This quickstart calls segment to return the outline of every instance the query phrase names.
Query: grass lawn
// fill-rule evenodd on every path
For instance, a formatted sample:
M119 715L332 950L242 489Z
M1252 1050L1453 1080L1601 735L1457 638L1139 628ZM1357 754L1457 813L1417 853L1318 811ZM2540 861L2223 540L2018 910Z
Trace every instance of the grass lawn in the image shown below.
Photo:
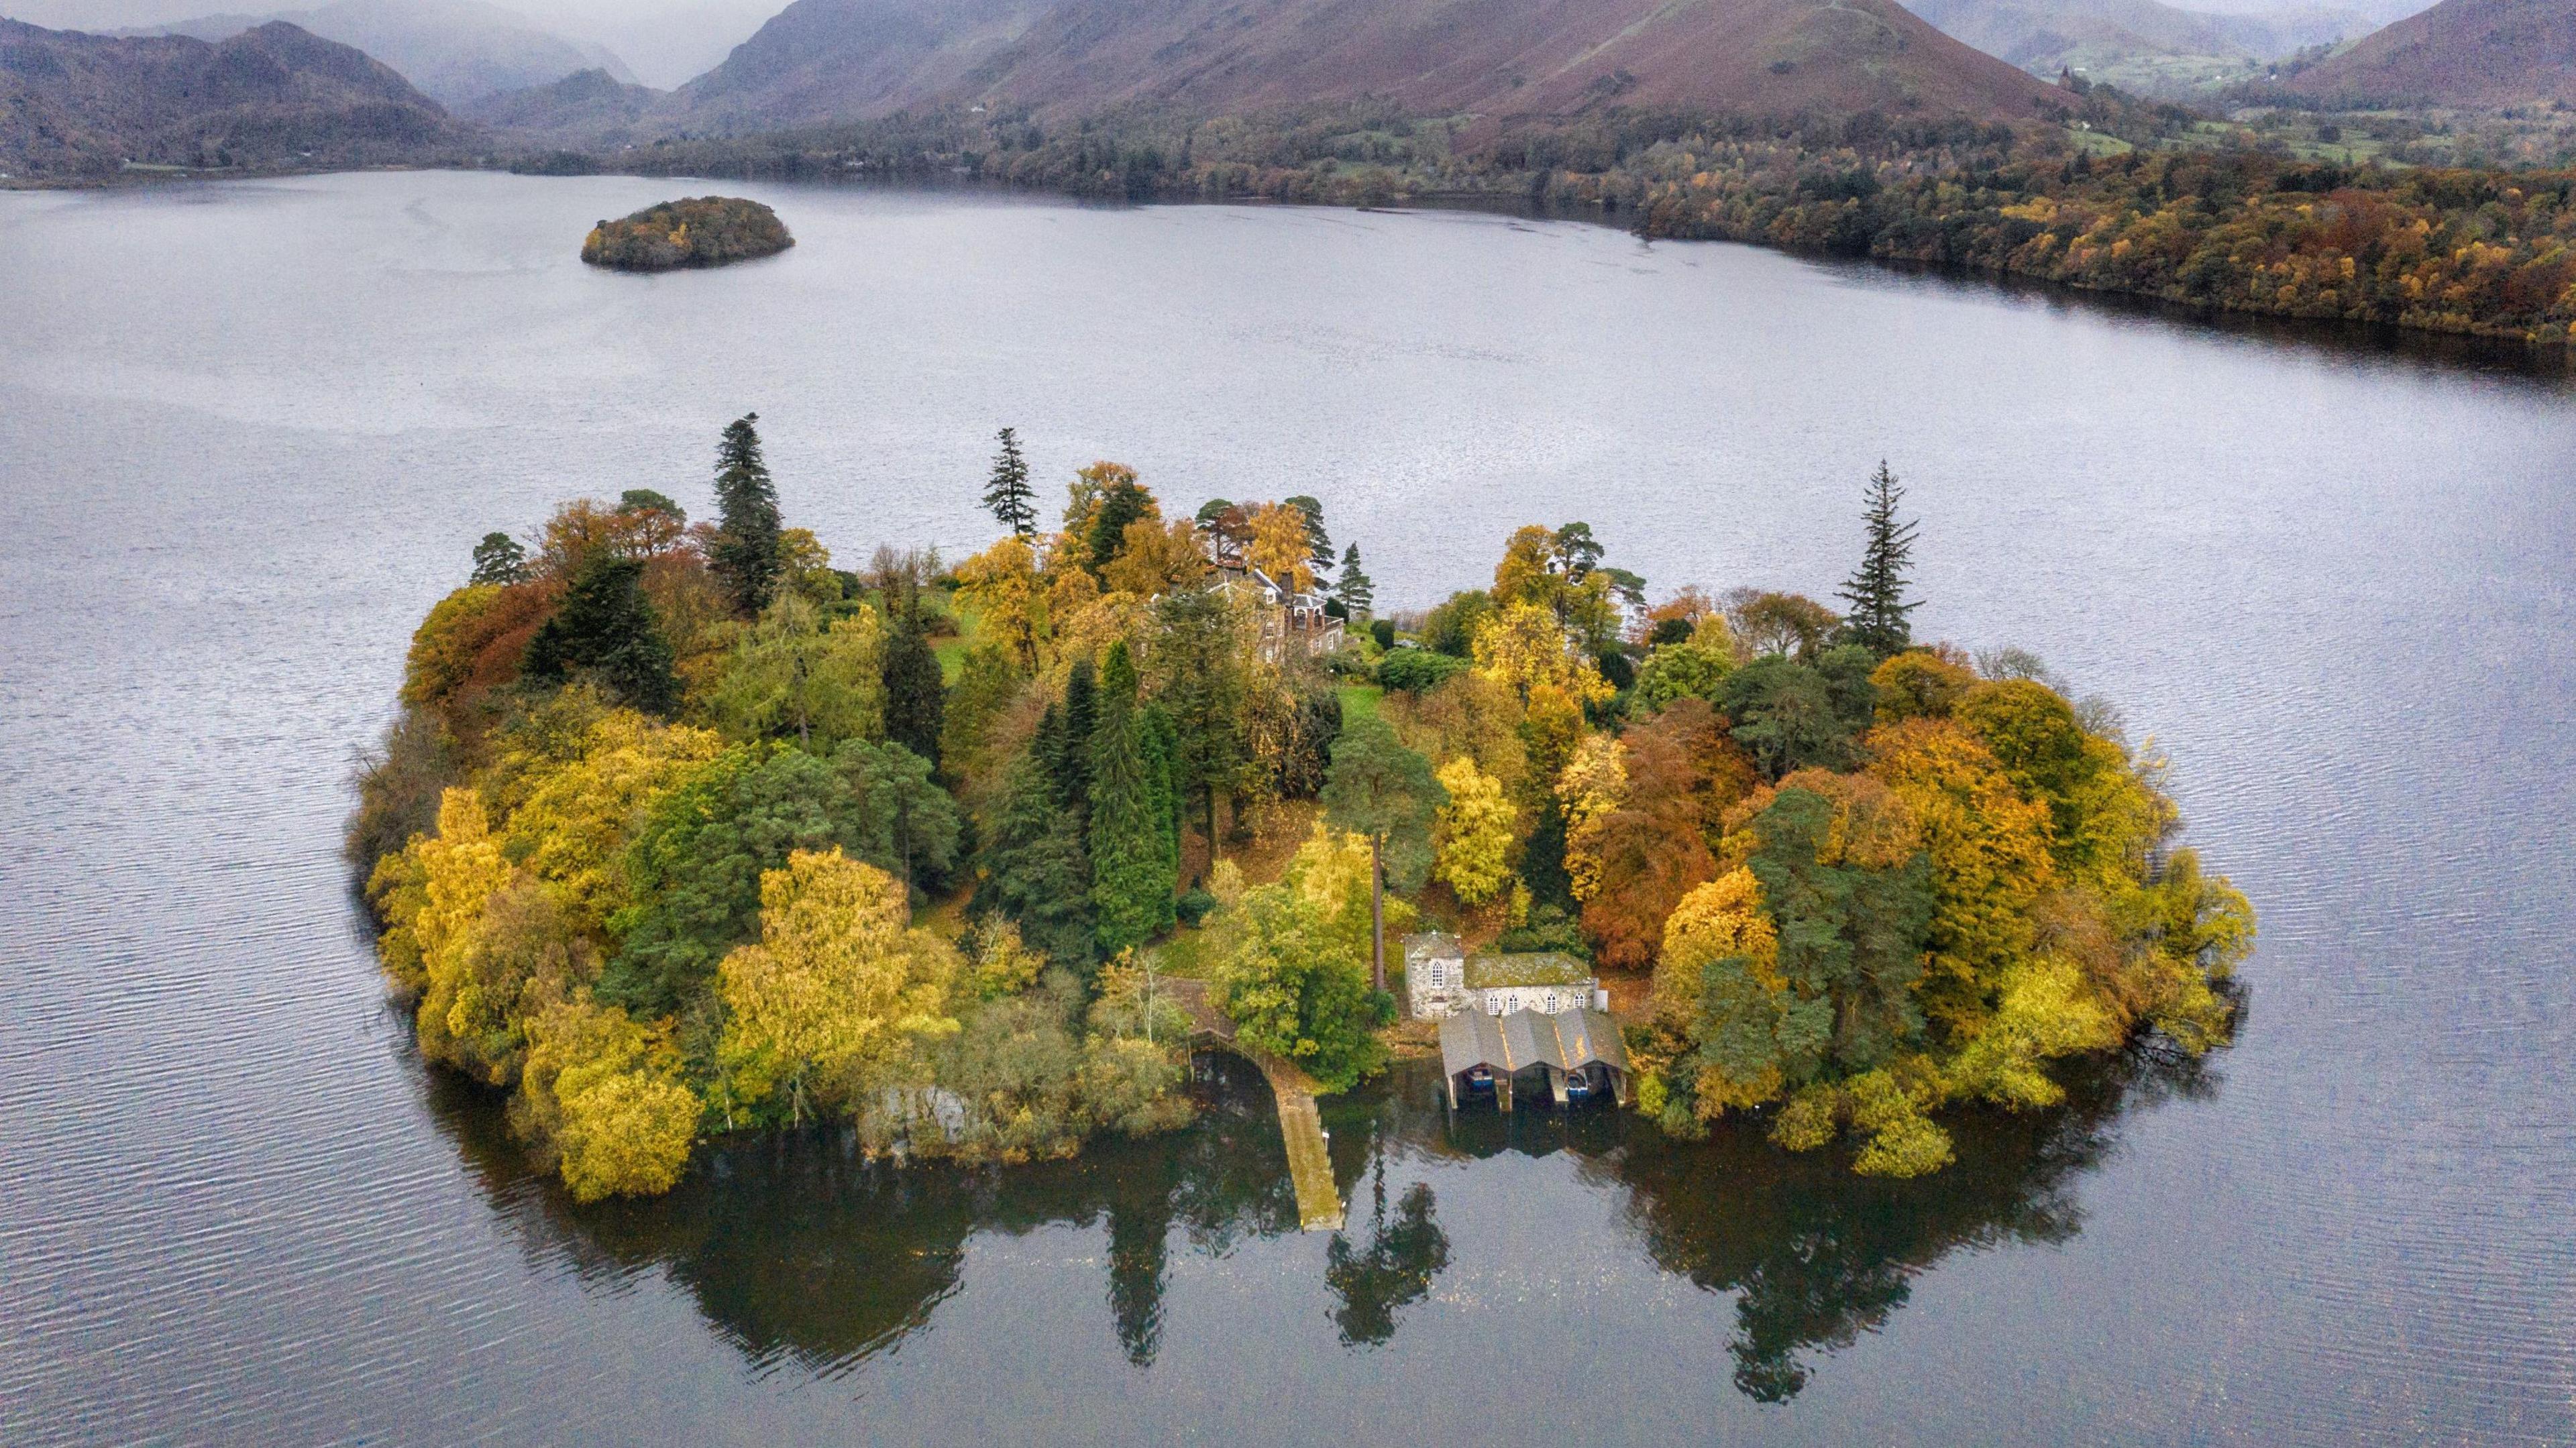
M1344 684L1339 691L1345 721L1378 715L1384 689L1373 684Z

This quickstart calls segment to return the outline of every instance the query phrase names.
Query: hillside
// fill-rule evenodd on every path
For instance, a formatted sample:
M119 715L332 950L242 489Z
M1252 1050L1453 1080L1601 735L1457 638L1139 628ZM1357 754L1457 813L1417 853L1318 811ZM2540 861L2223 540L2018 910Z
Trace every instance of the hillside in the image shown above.
M1951 39L1887 0L1345 0L797 0L716 69L680 90L664 117L694 130L741 132L871 117L928 105L982 103L1062 119L1141 101L1209 114L1374 96L1421 114L1564 115L1611 104L1781 114L1813 110L2026 117L2056 101L2046 84Z
M319 8L263 15L218 14L120 34L182 34L217 43L272 19L285 21L321 37L357 48L385 63L443 106L453 107L496 94L549 84L585 69L600 69L623 83L634 79L621 60L606 48L551 33L521 14L473 0L339 0Z
M462 132L440 107L386 66L347 46L320 39L292 25L272 22L216 44L190 37L109 38L0 21L0 171L42 178L100 177L118 172L126 161L191 167L364 164L423 158L463 142Z
M2441 4L2371 35L2347 51L2286 80L2285 89L2336 103L2385 103L2490 108L2535 102L2576 103L2576 0L2444 0Z

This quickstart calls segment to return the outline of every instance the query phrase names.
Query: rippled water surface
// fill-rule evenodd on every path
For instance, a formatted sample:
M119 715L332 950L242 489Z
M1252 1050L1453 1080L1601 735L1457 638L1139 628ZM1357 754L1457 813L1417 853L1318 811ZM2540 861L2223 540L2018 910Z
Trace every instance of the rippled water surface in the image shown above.
M588 223L662 197L652 182L378 174L100 196L0 194L0 1442L1262 1442L2569 1443L2576 1432L2576 398L2563 381L2131 317L1967 286L1564 224L1249 208L1097 210L972 198L766 189L802 243L772 262L652 279L586 272L572 254ZM1300 1235L1260 1087L1211 1064L1200 1128L1013 1175L890 1174L818 1141L721 1152L664 1202L576 1210L513 1155L490 1104L423 1070L381 994L335 850L352 750L384 721L408 630L488 528L531 525L558 496L652 485L700 507L716 428L757 407L787 510L846 556L885 542L981 543L974 497L994 428L1017 425L1045 477L1104 455L1134 464L1171 500L1315 493L1395 605L1475 582L1514 523L1582 518L1654 585L1830 587L1850 561L1858 480L1884 455L1915 489L1926 633L2033 649L2170 753L2194 840L2264 914L2241 1041L2197 1072L2108 1063L2054 1116L1963 1122L1960 1167L1928 1183L1877 1185L1737 1139L1678 1147L1612 1118L1443 1121L1419 1073L1326 1107L1352 1230Z

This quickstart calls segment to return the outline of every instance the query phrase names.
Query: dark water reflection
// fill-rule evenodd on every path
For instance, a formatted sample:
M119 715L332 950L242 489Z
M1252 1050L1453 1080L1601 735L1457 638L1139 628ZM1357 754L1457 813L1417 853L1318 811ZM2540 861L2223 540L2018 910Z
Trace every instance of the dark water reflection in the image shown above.
M1975 1113L1955 1123L1959 1162L1933 1182L1878 1182L1851 1174L1844 1152L1784 1155L1751 1130L1721 1129L1705 1142L1675 1141L1625 1112L1443 1110L1434 1065L1413 1061L1328 1108L1332 1156L1350 1221L1328 1241L1320 1270L1341 1346L1360 1350L1387 1344L1435 1290L1454 1253L1426 1167L1513 1155L1571 1161L1560 1190L1608 1195L1623 1228L1660 1270L1732 1300L1735 1330L1725 1343L1735 1390L1758 1403L1785 1403L1807 1385L1811 1362L1882 1326L1907 1303L1912 1281L1951 1253L2011 1243L2065 1243L2082 1230L2077 1184L2115 1149L2118 1124L2131 1110L2215 1093L2215 1063L2138 1049L2074 1072L2063 1107L2024 1115ZM432 1111L512 1227L592 1280L614 1283L651 1268L687 1290L704 1319L757 1370L785 1364L829 1377L929 1330L975 1239L1060 1225L1103 1232L1103 1311L1130 1365L1152 1367L1159 1352L1174 1251L1223 1258L1245 1241L1296 1234L1298 1214L1266 1085L1238 1057L1212 1053L1195 1061L1196 1125L1157 1139L1103 1141L1077 1160L984 1171L865 1162L846 1133L820 1132L723 1146L666 1199L578 1208L520 1155L491 1096L442 1076L424 1077ZM1526 1204L1545 1214L1568 1205L1552 1199Z

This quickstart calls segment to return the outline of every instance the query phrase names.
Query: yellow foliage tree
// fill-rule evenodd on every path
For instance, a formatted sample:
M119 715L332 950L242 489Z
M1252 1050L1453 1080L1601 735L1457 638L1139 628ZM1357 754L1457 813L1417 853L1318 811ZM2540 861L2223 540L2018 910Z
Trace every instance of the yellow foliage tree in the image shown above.
M1027 541L1013 534L959 564L955 571L960 597L976 614L978 631L982 638L1005 645L1024 672L1034 673L1039 666L1042 647L1048 635L1048 613L1044 585L1033 549Z
M417 906L407 919L394 920L392 929L407 932L420 966L423 990L415 1021L424 1054L434 1060L456 1062L459 1054L448 1023L467 978L477 934L489 900L511 880L512 868L489 831L481 797L471 788L450 788L442 796L437 836L418 838L405 850L416 857L419 880Z
M1104 569L1101 577L1108 591L1144 600L1187 588L1204 579L1211 569L1194 523L1188 519L1174 519L1167 525L1152 518L1139 518L1124 529L1120 553Z
M610 711L589 725L574 756L532 775L525 799L511 815L503 833L503 850L555 887L558 901L575 929L597 936L609 915L627 903L627 883L621 862L631 829L652 802L722 750L723 740L710 731L683 726L666 726L628 709Z
M756 1103L782 1084L788 1091L792 1119L800 1122L809 1097L818 1086L842 1093L897 1058L913 1037L954 1031L958 1024L944 1013L956 964L953 949L927 932L910 928L906 886L873 866L849 859L836 848L826 852L800 851L762 877L761 942L736 949L720 964L720 993L729 1015L717 1055L744 1101Z
M1553 612L1541 605L1516 602L1480 622L1472 640L1473 661L1483 674L1510 688L1526 706L1532 703L1535 690L1553 687L1578 706L1606 703L1617 692L1601 675L1595 663L1572 648L1567 633Z
M1606 735L1593 735L1579 742L1557 780L1556 791L1566 822L1565 864L1576 900L1590 900L1599 888L1602 862L1596 823L1618 809L1627 795L1628 778L1620 742Z
M1657 1020L1674 1029L1685 1029L1700 1009L1704 971L1709 965L1738 955L1749 959L1758 973L1776 970L1777 932L1764 908L1759 884L1749 869L1739 868L1691 890L1667 919L1663 945L1653 978L1651 1001Z
M641 1027L622 1011L584 997L553 1006L534 1019L520 1098L513 1105L513 1126L558 1160L560 1173L576 1200L587 1203L612 1195L651 1196L670 1190L683 1170L702 1114L701 1103L679 1078L679 1061L665 1030Z
M1506 799L1501 783L1478 768L1474 759L1463 754L1440 765L1435 777L1447 792L1447 802L1435 814L1435 876L1448 884L1461 902L1474 906L1494 897L1512 881L1511 853L1516 840L1517 812Z
M1282 585L1298 592L1310 591L1314 586L1307 518L1302 510L1280 503L1265 503L1253 510L1250 520L1252 539L1247 556L1248 563Z
M1875 757L1869 771L1904 803L1916 823L1931 863L1934 903L1926 974L1915 988L1926 1014L1960 1040L1978 1035L2007 974L2028 960L2035 936L2032 906L2054 883L2046 807L2021 797L1988 749L1946 721L1918 719L1873 730L1868 742Z

